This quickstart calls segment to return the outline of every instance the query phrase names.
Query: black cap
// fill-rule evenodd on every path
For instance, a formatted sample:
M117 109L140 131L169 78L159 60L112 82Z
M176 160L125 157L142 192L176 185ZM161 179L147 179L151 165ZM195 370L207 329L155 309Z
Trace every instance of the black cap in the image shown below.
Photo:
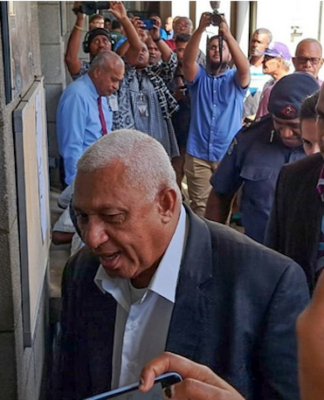
M319 89L319 84L314 77L309 74L302 72L295 72L295 73L287 75L279 80L274 86L270 94L268 106L268 111L280 119L294 119L299 117L300 108L304 99L315 92Z
M103 28L97 28L88 32L88 45L89 47L93 39L97 36L105 36L110 40L108 41L112 42L110 34L108 30Z

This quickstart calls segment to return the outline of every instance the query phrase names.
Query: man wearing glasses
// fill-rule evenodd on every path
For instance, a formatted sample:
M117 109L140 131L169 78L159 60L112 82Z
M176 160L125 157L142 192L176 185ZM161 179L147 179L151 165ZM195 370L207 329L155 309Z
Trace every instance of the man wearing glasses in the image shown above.
M322 53L322 48L321 44L318 40L309 38L301 41L297 46L295 53L295 57L292 58L294 66L296 71L301 72L305 72L313 76L318 82L320 86L323 83L318 78L318 74L323 64Z

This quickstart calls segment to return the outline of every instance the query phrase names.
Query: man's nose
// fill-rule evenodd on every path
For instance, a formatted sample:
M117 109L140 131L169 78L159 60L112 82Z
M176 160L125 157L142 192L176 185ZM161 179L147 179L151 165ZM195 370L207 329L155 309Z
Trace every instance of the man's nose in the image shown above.
M109 237L104 228L102 221L96 219L90 218L89 219L87 223L84 227L81 227L82 238L84 242L88 247L92 249L96 249L101 245L109 240Z
M294 132L288 127L283 127L280 131L281 136L285 138L288 138L294 135Z

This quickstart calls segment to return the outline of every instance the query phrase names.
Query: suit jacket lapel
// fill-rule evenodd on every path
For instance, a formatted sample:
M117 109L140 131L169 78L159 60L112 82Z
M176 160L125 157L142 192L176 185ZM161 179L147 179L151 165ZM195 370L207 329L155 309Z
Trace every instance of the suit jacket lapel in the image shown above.
M320 237L321 224L323 213L323 203L319 194L316 189L321 169L323 165L322 155L318 154L316 161L310 169L307 176L302 177L302 179L305 183L305 192L303 193L306 197L305 203L310 207L312 212L306 214L310 217L305 222L305 230L306 234L304 238L300 239L306 241L305 250L305 254L309 254L309 260L316 265L319 239Z
M201 285L207 282L212 276L212 253L210 232L204 221L187 209L187 222L189 225L189 232L183 258L180 268L179 277L176 294L176 299L172 315L166 346L166 350L177 353L192 359L200 339L202 322L207 318L208 310L208 302L201 290Z

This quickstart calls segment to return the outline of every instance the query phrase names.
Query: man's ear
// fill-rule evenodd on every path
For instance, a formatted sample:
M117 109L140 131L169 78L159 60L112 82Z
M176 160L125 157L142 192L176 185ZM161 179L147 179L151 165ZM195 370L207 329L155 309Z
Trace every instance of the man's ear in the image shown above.
M98 78L99 74L100 76L101 71L100 67L95 67L92 72L92 74L94 78Z
M156 199L158 203L158 208L161 219L162 222L167 223L172 219L172 217L176 211L178 203L177 191L172 188L165 188L160 191L157 196Z
M297 62L296 57L292 57L292 61L295 68L296 70L297 66Z

